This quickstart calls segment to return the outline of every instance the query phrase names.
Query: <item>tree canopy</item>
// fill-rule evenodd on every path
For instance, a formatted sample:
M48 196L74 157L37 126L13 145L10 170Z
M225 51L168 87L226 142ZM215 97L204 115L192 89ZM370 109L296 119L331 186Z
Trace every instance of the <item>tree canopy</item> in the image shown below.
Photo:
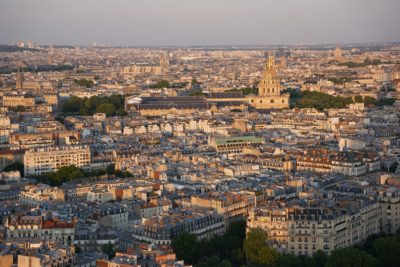
M170 85L169 81L165 80L160 80L155 84L151 85L150 88L169 88L170 86Z
M363 97L360 95L356 95L354 98L350 97L334 96L327 94L319 92L313 91L303 91L299 92L294 90L285 90L284 92L290 93L291 101L294 107L303 108L315 108L320 110L332 108L345 108L347 105L355 103L363 103L367 106L376 106L393 105L396 100L387 98L376 101L375 98L368 96Z
M328 260L325 266L328 267L378 267L378 262L375 257L367 253L356 248L348 247L350 248L343 248L333 251Z
M244 242L243 249L246 256L247 261L256 266L269 266L273 265L277 262L279 257L279 253L273 248L268 245L266 239L266 234L263 230L259 229L252 229L248 234L247 238Z
M258 95L258 88L256 87L244 87L246 88L236 89L230 89L225 91L228 92L242 92L243 95L247 95L251 94Z
M369 66L372 65L378 65L382 63L381 60L377 59L372 60L368 58L367 58L362 62L358 62L350 61L339 63L338 62L338 66L346 66L350 68L363 67Z
M73 181L84 178L94 177L98 177L103 175L107 175L110 177L116 176L122 178L132 177L132 174L130 172L126 171L115 170L115 166L111 163L106 169L100 170L89 171L85 171L73 165L65 166L61 167L58 171L54 172L44 173L45 174L30 176L33 178L43 183L49 184L53 186L58 186L65 182Z
M76 79L74 80L75 84L76 84L80 86L83 86L89 88L93 87L94 83L92 80L84 79Z
M221 236L215 236L209 240L197 240L194 234L184 233L176 237L172 241L172 247L177 256L177 258L182 259L187 263L197 266L214 266L218 267L229 266L239 266L243 263L242 250L243 242L245 238L245 230L246 224L244 220L241 220L230 223L227 233Z
M113 95L111 96L95 96L88 98L81 98L74 96L72 96L62 104L61 112L68 113L74 113L78 115L92 115L97 112L106 113L107 116L112 116L117 115L122 116L126 115L124 108L125 101L125 97L122 95Z
M6 167L2 170L6 172L13 171L19 171L22 178L24 175L24 164L20 162L15 162L13 163L12 163L6 166Z

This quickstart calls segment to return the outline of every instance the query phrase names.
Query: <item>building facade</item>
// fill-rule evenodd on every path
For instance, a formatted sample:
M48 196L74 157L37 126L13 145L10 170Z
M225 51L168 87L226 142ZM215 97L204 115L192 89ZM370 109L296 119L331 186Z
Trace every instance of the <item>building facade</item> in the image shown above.
M36 148L26 151L24 157L24 167L25 175L39 175L45 173L56 171L60 168L64 166L74 165L77 167L82 168L89 167L91 162L90 148L85 146L65 146L63 147L56 147Z
M347 247L362 243L367 238L371 235L380 233L381 221L381 206L376 202L353 200L338 201L335 206L320 205L313 207L298 205L282 206L281 204L254 208L249 213L247 224L248 230L255 228L259 228L265 231L272 246L284 253L292 253L296 255L313 255L319 250L327 254L331 253L335 249Z

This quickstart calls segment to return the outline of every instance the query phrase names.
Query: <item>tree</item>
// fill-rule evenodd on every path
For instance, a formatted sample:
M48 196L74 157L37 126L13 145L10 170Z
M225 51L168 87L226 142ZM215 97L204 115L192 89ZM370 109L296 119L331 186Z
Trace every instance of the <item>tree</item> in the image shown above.
M356 95L355 98L354 97L356 103L363 103L363 97L360 95Z
M92 115L97 112L105 111L113 115L117 114L121 116L127 115L124 109L125 101L125 97L122 95L113 95L111 96L105 96L103 97L95 96L88 98L81 98L74 96L72 96L67 100L63 103L61 110L66 113L76 113L80 115ZM103 104L109 104L107 105L100 106ZM109 106L112 105L113 107Z
M380 237L382 238L376 239L373 243L374 253L379 260L380 265L383 266L388 267L392 267L399 266L400 260L400 234L397 234L393 236Z
M24 175L24 164L20 162L15 162L13 163L12 163L6 166L3 171L7 172L12 171L19 171L22 178Z
M81 109L82 103L82 99L78 97L74 96L71 96L69 99L62 104L62 111L65 112L77 112Z
M218 267L231 267L232 266L230 262L227 260L223 260L219 263Z
M100 113L104 113L108 116L116 115L115 114L116 110L114 105L112 104L104 103L97 106L96 111L96 112Z
M62 184L62 182L71 181L78 179L85 177L84 176L80 169L77 167L73 165L69 165L71 166L64 166L59 169L55 174L55 176L56 180L60 180Z
M83 79L75 79L74 81L77 85L82 86L89 88L91 88L94 84L95 83L91 80Z
M243 248L247 259L250 263L259 266L272 265L276 263L279 257L278 253L275 249L268 246L266 237L267 237L266 233L260 229L252 229L249 233L246 240L244 242Z
M315 267L323 267L325 266L328 259L327 255L323 252L323 251L319 250L314 254L313 258L314 264Z
M244 95L255 94L253 95L258 95L258 88L254 87L244 87L246 88L236 89L231 89L224 91L227 92L240 92Z
M207 95L200 90L196 90L192 92L188 95L193 96L203 96Z
M395 99L391 98L385 98L378 100L376 103L377 107L378 106L393 105L395 103Z
M110 259L115 257L115 253L114 246L110 243L102 245L101 249L103 253L107 254L109 259Z
M65 182L83 178L85 176L84 175L81 170L77 167L73 165L68 165L70 166L65 166L61 167L58 171L54 172L45 173L41 175L35 176L31 177L43 183L47 183L53 186L58 186Z
M182 259L186 262L190 264L196 263L198 261L199 255L199 246L195 235L185 232L174 238L173 239L171 245L173 249L176 254L177 258Z
M106 172L108 175L112 175L115 174L115 164L111 164L106 167Z
M151 85L150 88L169 88L170 86L170 85L169 81L165 80L159 80L155 85Z
M378 266L378 262L377 262L376 258L370 255L365 252L353 247L343 248L335 250L332 253L329 257L327 262L325 266L328 267L374 267Z
M15 112L25 112L26 110L26 108L25 107L21 105L17 105L16 107L12 107L11 110Z
M364 104L367 106L371 106L375 105L376 102L375 98L369 96L365 96L364 99Z

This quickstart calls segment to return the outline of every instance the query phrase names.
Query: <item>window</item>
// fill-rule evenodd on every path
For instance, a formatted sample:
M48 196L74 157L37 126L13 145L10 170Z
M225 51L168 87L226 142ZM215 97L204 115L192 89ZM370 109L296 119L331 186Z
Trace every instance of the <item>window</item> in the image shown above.
M272 103L273 105L274 101L273 98L272 100L271 98L270 103Z

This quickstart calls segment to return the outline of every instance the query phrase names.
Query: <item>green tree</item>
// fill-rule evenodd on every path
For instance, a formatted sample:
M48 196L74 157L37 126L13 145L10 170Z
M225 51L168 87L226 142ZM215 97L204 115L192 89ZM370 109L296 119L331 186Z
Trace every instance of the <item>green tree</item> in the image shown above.
M257 266L269 266L274 265L277 261L279 257L279 253L275 249L268 246L267 241L267 234L263 230L259 229L252 229L249 233L246 240L244 242L243 249L245 253L247 261Z
M74 96L72 96L62 104L62 111L65 112L69 112L67 113L74 112L79 112L83 103L82 99L78 97Z
M203 96L207 95L200 90L196 90L192 92L188 95L193 96Z
M12 171L19 171L22 178L24 175L24 164L20 162L15 162L13 163L12 163L6 166L3 171L7 172Z
M371 106L375 105L376 102L375 98L369 96L365 96L364 99L364 104L367 106Z
M57 181L61 181L61 183L63 182L76 180L77 179L83 178L84 176L80 169L77 167L73 165L69 165L71 166L64 166L59 169L55 174L55 177Z
M199 246L195 235L185 232L174 238L173 239L171 245L173 249L176 254L177 258L182 259L186 262L190 264L193 264L197 262L199 258Z
M363 97L360 95L356 95L355 98L354 97L356 103L363 103L364 101L363 102Z
M254 87L244 87L246 88L236 89L230 89L225 91L228 92L240 92L244 95L255 94L253 95L258 95L258 88Z
M380 264L380 266L389 267L395 267L399 266L400 260L400 234L397 234L393 236L380 237L382 238L376 239L373 243L374 253L378 259Z
M95 83L91 80L83 79L75 79L74 81L77 85L82 86L89 88L91 88L94 84Z
M107 103L103 103L98 106L97 105L96 112L100 113L104 113L108 116L110 116L115 115L116 111L115 106L112 104Z
M165 80L160 80L155 84L150 86L150 88L169 88L170 86L170 85L169 81Z
M377 101L376 102L376 106L380 106L393 105L395 103L395 99L391 98L385 98L381 99Z
M15 112L25 112L26 110L26 108L24 106L20 105L18 105L18 106L10 108L10 110L14 111Z
M106 172L108 175L112 175L115 174L115 164L111 164L106 167Z
M116 252L113 245L109 243L107 244L102 245L101 249L103 253L107 254L109 259L114 258L115 256L115 252Z
M328 259L328 257L323 251L319 250L313 255L314 266L317 267L323 267L325 266Z
M374 267L378 266L378 262L377 262L376 258L370 255L365 252L353 247L343 248L335 250L332 253L329 257L327 262L325 266L328 267Z
M218 265L218 267L230 267L233 265L227 260L222 260Z
M126 114L124 109L125 101L125 97L122 95L113 95L111 96L105 96L103 97L95 96L88 98L81 98L74 96L72 96L62 104L62 109L61 107L62 112L67 113L75 113L81 115L92 115L97 112L98 108L103 111L111 112L113 116L116 114L120 116L125 116ZM109 104L104 106L98 107L103 104ZM112 107L108 105L114 106Z

